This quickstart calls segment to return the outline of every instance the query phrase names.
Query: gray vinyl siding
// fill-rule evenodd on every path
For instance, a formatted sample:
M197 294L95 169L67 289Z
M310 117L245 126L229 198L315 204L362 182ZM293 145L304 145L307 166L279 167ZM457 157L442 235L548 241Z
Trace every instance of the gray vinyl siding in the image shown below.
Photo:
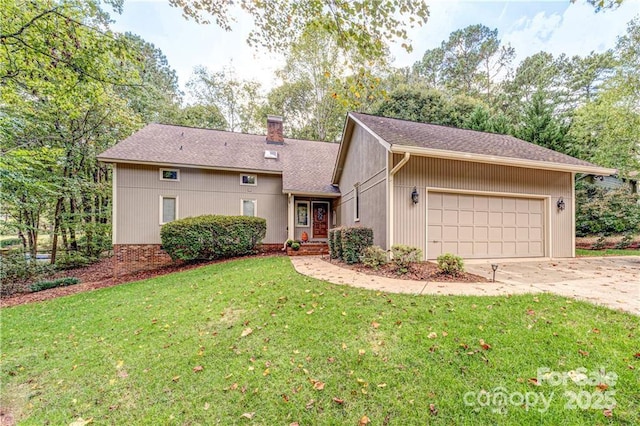
M282 192L282 180L280 175L258 174L256 187L240 185L240 173L187 168L180 169L180 181L160 181L159 176L159 167L139 165L117 164L117 186L115 244L160 244L160 197L177 197L177 219L206 214L241 215L241 199L257 200L257 216L267 219L267 231L264 243L283 243L287 236L287 198Z
M396 244L407 244L426 250L427 242L426 228L427 224L427 188L436 188L523 195L545 196L545 209L546 213L545 230L551 242L547 241L546 256L561 257L570 257L574 255L573 239L574 235L572 201L572 173L549 171L479 163L412 156L408 163L395 175L394 185L395 215L394 231ZM410 195L415 185L420 194L420 201L416 206L411 202ZM556 202L560 196L565 200L565 211L557 211ZM392 163L397 164L403 156L395 154Z
M373 228L374 243L382 247L386 247L387 175L387 150L377 139L358 125L355 125L351 136L351 140L345 158L344 167L340 177L339 186L342 196L334 205L337 211L339 221L338 224L345 226L360 226ZM354 186L357 182L360 186L360 220L356 223L354 213Z

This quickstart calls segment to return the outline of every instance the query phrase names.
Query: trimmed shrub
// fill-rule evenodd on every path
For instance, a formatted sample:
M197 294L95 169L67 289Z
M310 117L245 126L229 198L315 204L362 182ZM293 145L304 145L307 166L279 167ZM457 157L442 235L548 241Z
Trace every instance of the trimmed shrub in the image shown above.
M607 244L607 241L605 237L603 236L601 236L593 243L592 248L594 250L600 250L605 248Z
M162 226L161 231L162 248L168 253L173 260L192 261L217 259L244 255L254 253L257 245L261 242L266 233L266 220L258 217L238 216L204 215L203 216L191 217L170 222Z
M294 240L288 239L286 242L286 246L289 247L291 247L294 242Z
M451 275L457 275L464 272L464 263L462 258L458 256L449 253L445 253L437 257L437 262L439 270L444 274Z
M342 260L349 264L359 263L366 247L373 245L373 231L371 228L359 227L349 227L341 229L342 256Z
M392 260L396 267L396 272L403 274L407 273L411 264L419 262L422 260L422 250L415 247L397 244L391 247L392 255Z
M329 236L328 241L330 253L330 258L335 259L342 260L342 236L341 232L342 228L340 227L329 230Z
M293 241L295 242L292 242L291 246L290 246L293 251L298 251L300 249L301 245L301 243L297 241Z
M1 248L15 246L22 245L22 240L19 238L8 238L10 239L0 240L0 246Z
M72 269L86 266L96 261L96 259L88 257L79 252L70 252L57 257L55 265L56 269L63 270Z
M49 281L41 281L31 284L29 288L32 292L36 292L52 288L68 286L77 284L81 281L77 278L73 277L67 277Z
M633 235L631 234L625 234L622 239L616 243L615 248L618 249L626 249L630 247L633 242Z
M48 263L42 263L40 262L27 260L25 253L21 250L13 250L3 256L0 256L0 280L3 284L3 290L7 282L17 280L24 280L35 276L47 274L53 271L54 267Z
M387 258L387 254L385 250L378 246L369 246L364 249L362 259L362 263L367 266L375 270L379 269L380 267L384 265L388 262Z

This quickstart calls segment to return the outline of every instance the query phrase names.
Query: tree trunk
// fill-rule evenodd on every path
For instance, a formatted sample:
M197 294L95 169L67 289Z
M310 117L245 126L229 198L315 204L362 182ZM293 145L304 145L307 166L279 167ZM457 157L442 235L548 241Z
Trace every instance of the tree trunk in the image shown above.
M58 234L60 230L61 220L61 215L62 207L64 200L61 196L57 201L54 216L54 221L52 241L51 258L50 262L53 266L55 263L57 254L58 238Z

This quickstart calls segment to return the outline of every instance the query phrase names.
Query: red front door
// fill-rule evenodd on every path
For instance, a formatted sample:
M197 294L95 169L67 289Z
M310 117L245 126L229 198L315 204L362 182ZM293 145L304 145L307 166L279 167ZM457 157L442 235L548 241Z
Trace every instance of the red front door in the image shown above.
M312 202L313 223L312 226L313 238L328 238L329 211L329 203L325 202Z

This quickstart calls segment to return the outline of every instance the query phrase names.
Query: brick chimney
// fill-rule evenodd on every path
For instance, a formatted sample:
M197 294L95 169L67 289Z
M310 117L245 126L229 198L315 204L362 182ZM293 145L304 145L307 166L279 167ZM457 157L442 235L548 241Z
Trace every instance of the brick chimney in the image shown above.
M267 144L284 145L283 130L283 120L281 116L267 115L267 135L266 140Z

